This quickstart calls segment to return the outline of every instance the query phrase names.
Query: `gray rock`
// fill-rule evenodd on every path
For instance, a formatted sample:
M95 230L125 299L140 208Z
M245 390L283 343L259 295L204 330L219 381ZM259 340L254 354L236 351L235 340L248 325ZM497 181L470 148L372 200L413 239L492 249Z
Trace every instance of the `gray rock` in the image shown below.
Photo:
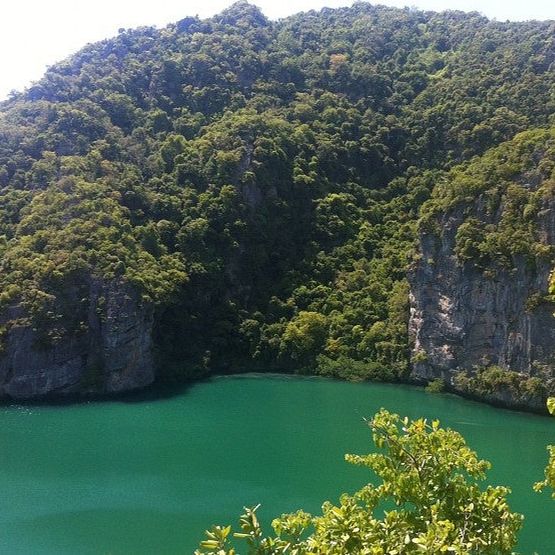
M2 315L0 322L6 329L0 361L0 398L27 399L64 395L117 393L147 386L154 380L154 369L152 353L152 340L153 310L141 302L137 293L127 284L120 280L104 281L92 278L88 286L88 305L83 316L87 323L83 330L45 344L39 332L30 324L21 307L13 306Z
M456 232L460 225L470 216L488 224L496 224L500 219L503 206L494 214L488 214L481 199L477 199L474 203L459 205L438 217L437 222L440 236L425 232L420 233L418 258L410 271L409 280L411 284L409 334L411 338L413 359L412 376L415 381L426 382L435 378L442 378L453 387L452 377L455 372L493 365L528 375L545 374L555 368L555 306L545 300L552 270L552 260L537 260L534 269L523 259L515 258L513 270L497 268L495 272L484 272L471 263L461 264L454 254ZM539 240L544 244L555 245L555 198L546 197L536 219ZM500 392L487 400L510 406L522 405L522 400L512 399L507 392ZM529 399L524 404L535 410L543 400Z

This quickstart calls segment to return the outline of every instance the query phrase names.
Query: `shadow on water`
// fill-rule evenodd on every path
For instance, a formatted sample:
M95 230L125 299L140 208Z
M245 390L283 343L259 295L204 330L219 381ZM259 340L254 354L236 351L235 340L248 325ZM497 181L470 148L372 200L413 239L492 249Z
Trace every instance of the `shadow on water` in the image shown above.
M207 382L211 379L209 378L199 380L174 383L155 383L146 387L125 392L111 393L85 394L72 393L64 394L55 394L49 395L43 398L31 399L22 399L0 400L0 407L22 406L33 407L61 407L92 403L107 403L112 402L131 403L129 404L169 399L176 397L182 396L187 393L190 388L199 383L203 382Z
M106 403L117 402L131 404L173 399L187 394L191 388L201 384L207 384L215 380L266 379L320 381L351 383L371 387L377 385L408 391L418 391L432 397L447 399L462 399L479 407L489 407L495 410L552 418L547 411L541 411L519 406L512 406L490 400L486 401L478 396L470 394L464 394L448 389L438 393L427 392L422 384L397 382L375 382L371 381L357 382L350 382L331 377L325 377L311 374L297 373L288 370L267 372L255 370L242 372L223 369L214 374L181 381L156 381L152 384L145 387L124 392L91 394L68 393L64 394L53 394L43 398L27 399L0 400L0 408L16 406L33 407L60 407L91 403Z
M0 407L22 406L31 407L60 407L91 403L118 402L130 404L172 399L184 395L193 387L199 384L208 383L212 380L223 378L287 378L326 379L317 376L301 375L288 372L277 372L273 373L263 372L240 372L222 371L213 375L180 381L156 381L152 384L145 387L123 392L86 394L80 393L54 393L41 398L25 399L0 399Z

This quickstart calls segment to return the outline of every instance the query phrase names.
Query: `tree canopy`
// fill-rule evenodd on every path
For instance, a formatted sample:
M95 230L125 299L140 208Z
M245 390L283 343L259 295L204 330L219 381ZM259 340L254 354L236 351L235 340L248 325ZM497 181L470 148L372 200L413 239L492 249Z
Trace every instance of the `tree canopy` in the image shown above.
M503 23L456 11L436 13L355 3L352 7L299 14L279 21L269 21L256 7L241 1L212 19L187 18L161 29L149 27L121 31L116 37L87 46L68 59L52 66L40 81L0 105L0 310L21 303L31 326L40 327L51 342L85 332L86 323L73 317L76 299L86 298L90 276L128 281L155 310L155 341L161 377L185 379L227 368L301 370L353 379L401 379L409 365L407 272L424 202L424 223L433 226L433 214L457 201L486 191L492 203L502 195L508 202L507 216L495 231L470 221L459 231L457 257L482 266L493 256L507 266L514 254L549 256L534 233L534 212L540 194L527 189L519 178L521 167L538 166L538 176L548 182L553 171L553 149L532 147L552 143L554 103L554 22ZM508 145L497 147L527 129Z

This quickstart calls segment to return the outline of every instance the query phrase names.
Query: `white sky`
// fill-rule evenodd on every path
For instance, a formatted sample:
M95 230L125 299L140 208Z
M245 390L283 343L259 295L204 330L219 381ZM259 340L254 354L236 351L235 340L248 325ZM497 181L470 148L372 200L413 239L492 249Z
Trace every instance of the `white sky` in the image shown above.
M1 7L0 32L0 99L5 98L10 90L23 88L41 77L47 66L63 59L89 42L93 42L115 35L120 27L130 28L142 25L163 26L189 15L210 16L221 11L234 0L14 0L4 0ZM468 11L478 11L490 17L500 20L555 19L555 0L377 0L377 3L400 7L407 5L432 10L458 9ZM267 17L275 19L305 10L351 5L350 0L250 0L264 11Z

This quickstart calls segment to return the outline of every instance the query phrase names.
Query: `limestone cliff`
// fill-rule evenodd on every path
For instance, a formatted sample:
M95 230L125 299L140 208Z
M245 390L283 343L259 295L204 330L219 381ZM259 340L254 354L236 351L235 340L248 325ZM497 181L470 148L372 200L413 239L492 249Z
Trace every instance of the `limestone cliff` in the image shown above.
M19 399L30 399L63 395L116 393L146 386L154 380L151 337L153 319L152 310L141 303L136 293L126 284L118 280L106 281L90 278L85 303L74 305L74 310L79 311L80 328L59 338L47 338L48 329L40 329L30 321L22 307L14 305L3 313L0 325L4 331L0 356L0 398Z
M440 377L453 389L467 393L455 377L462 370L472 377L480 369L495 366L516 372L525 377L538 376L547 387L550 383L555 365L555 307L549 293L550 278L553 267L552 247L555 243L555 198L549 188L540 193L528 229L533 227L534 238L545 256L526 256L521 252L511 255L510 264L500 264L495 255L483 264L477 263L477 257L466 259L460 256L460 231L463 224L479 227L485 230L498 230L503 219L507 217L507 199L502 193L498 208L491 210L491 190L478 195L474 200L468 199L434 215L432 225L423 226L419 235L418 255L409 275L411 286L409 331L412 342L412 376L415 381L424 382ZM547 388L540 388L543 393L524 392L501 386L475 395L489 401L508 406L538 409L543 408ZM538 190L539 184L521 183L518 194L529 195Z

